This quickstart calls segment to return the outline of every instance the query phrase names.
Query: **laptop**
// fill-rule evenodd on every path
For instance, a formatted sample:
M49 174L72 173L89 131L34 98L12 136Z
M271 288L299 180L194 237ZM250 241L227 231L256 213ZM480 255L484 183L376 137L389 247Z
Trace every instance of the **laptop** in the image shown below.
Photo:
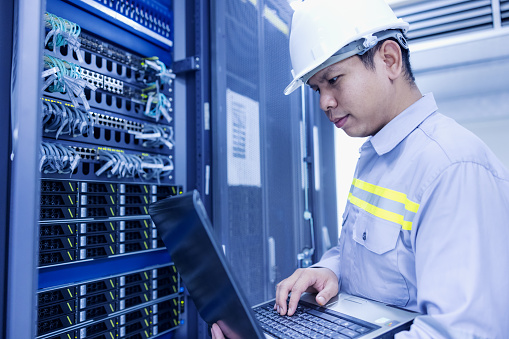
M308 338L327 337L344 339L357 338L389 338L399 331L408 329L418 313L413 312L343 293L332 299L325 307L321 307L315 302L313 294L302 294L297 311L293 316L282 316L273 311L274 299L251 307L227 262L221 247L216 243L212 231L212 226L198 192L194 190L185 194L164 199L150 205L149 213L201 317L210 326L216 322L227 338Z

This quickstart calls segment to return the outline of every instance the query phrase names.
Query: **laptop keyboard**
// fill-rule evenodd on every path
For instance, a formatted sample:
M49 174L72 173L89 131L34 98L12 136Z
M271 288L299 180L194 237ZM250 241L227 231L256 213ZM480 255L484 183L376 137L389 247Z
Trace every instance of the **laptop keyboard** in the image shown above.
M356 338L373 331L379 327L351 317L343 315L337 312L327 309L327 313L323 312L324 308L301 301L294 315L290 316L280 316L273 308L275 302L268 302L253 309L255 312L256 317L264 331L277 338L289 338L293 339L304 338L334 338L347 339Z

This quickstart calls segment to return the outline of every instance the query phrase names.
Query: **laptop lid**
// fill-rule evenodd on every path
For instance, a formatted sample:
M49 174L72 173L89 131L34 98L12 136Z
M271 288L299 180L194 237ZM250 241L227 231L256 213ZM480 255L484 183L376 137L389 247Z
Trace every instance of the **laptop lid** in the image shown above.
M246 299L228 265L222 251L213 239L212 226L197 190L185 194L164 199L150 205L149 213L157 228L158 232L168 251L200 315L210 325L216 322L228 338L263 338L264 336Z

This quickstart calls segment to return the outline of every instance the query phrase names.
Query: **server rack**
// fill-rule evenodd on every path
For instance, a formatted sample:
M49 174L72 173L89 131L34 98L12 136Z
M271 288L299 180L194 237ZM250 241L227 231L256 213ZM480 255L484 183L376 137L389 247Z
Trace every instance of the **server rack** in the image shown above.
M299 266L304 266L318 259L328 246L327 232L333 244L337 238L335 215L329 207L336 205L330 179L321 189L316 185L333 166L334 158L316 143L316 129L321 144L331 144L332 128L323 118L317 119L316 99L306 91L285 99L280 93L290 78L289 61L286 49L290 12L287 1L198 0L169 2L161 0L55 0L34 4L28 0L16 0L14 4L12 75L10 95L12 134L6 135L11 159L9 189L10 199L5 337L39 338L100 337L206 337L207 330L190 304L177 276L160 278L159 270L171 270L171 263L146 214L147 202L196 188L200 191L209 215L213 217L217 235L252 304L273 295L275 284ZM227 176L231 163L226 158L228 143L228 98L257 104L259 109L260 185L229 184ZM49 57L62 59L65 65L81 63L77 53L68 47L51 48L45 40L52 27L46 27L46 12L81 26L83 62L79 75L97 90L89 87L83 91L89 110L78 94L74 99L56 90L42 90L56 65ZM152 71L141 72L132 67L156 55L176 77L158 88L172 102L171 122L163 115L157 120L144 115L148 97L145 84L155 79ZM168 36L150 27L144 16L151 14L150 7L174 25ZM159 126L161 135L169 135L169 126L174 130L174 147L142 137L149 125ZM142 160L144 171L133 178L125 164ZM155 177L153 169L170 171L169 159L173 161L173 171ZM55 164L56 149L66 150ZM256 251L249 251L243 244L256 245ZM60 171L69 173L51 173L58 165Z
M207 157L208 135L194 122L202 119L204 100L208 100L206 48L191 48L185 40L199 37L206 21L198 19L204 11L202 1L191 3L152 0L109 1L97 0L52 0L35 4L29 0L14 1L14 13L7 12L14 22L13 41L11 95L6 96L11 102L12 133L6 133L6 147L12 139L12 180L1 188L10 188L11 202L9 236L8 288L5 326L1 328L7 338L166 338L187 336L187 318L194 322L192 310L188 311L185 289L148 215L148 206L152 202L196 188L205 192ZM181 28L175 38L174 20L177 16ZM206 195L202 198L210 209L210 200Z
M324 251L337 242L337 228L333 149L320 147L320 145L332 145L333 128L319 108L316 98L308 88L285 97L283 90L291 80L291 65L288 49L292 10L288 1L276 0L243 1L237 0L214 0L212 4L212 60L213 118L214 218L217 235L224 247L226 255L251 304L259 303L275 296L275 285L299 267L305 267L319 260Z

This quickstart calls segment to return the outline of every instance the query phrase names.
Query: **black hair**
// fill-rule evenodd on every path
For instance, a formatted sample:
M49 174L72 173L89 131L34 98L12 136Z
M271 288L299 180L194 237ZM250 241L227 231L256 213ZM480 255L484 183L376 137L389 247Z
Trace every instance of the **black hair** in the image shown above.
M400 49L402 53L402 58L403 70L405 77L411 84L415 84L415 78L413 74L410 62L410 54L408 49L402 47L398 41L394 38L388 38L377 43L377 45L372 48L362 55L358 55L362 62L366 68L371 70L375 70L374 60L374 56L376 52L380 50L382 46L385 41L390 40L397 42Z

